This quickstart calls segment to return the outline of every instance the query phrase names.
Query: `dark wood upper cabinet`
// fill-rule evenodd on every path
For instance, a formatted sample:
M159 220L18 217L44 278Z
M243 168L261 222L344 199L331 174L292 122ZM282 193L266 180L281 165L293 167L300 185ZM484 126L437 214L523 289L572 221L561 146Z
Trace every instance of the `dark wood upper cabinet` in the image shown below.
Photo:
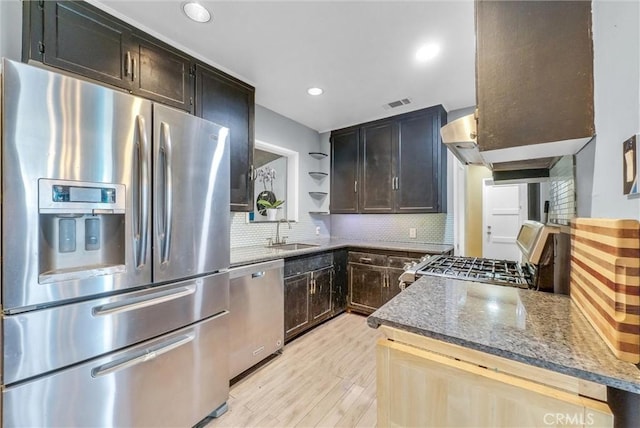
M385 122L362 126L360 130L361 139L360 144L361 159L360 157L361 182L359 198L360 212L365 213L388 213L394 211L395 171L395 151L397 132L394 122Z
M192 112L193 78L191 71L191 59L178 51L161 46L153 41L137 36L133 36L132 52L131 79L134 85L133 92L138 95L161 102L164 104Z
M41 37L36 28L42 28L42 40L22 44L29 49L23 60L34 59L48 65L78 74L91 79L127 90L132 93L183 110L192 111L193 81L191 74L191 58L177 50L147 35L102 11L84 2L60 1L44 1L41 6L35 2L30 2L29 25L24 31L27 39Z
M33 10L41 10L40 15L31 13L31 28L43 27L43 40L33 42L40 48L30 50L31 59L93 79L122 88L131 90L133 86L129 69L131 61L127 54L131 38L131 30L123 24L83 2L44 1L41 9L36 2L30 2Z
M120 88L142 97L189 112L230 128L231 211L252 211L253 205L254 96L255 88L222 72L203 64L186 54L115 18L88 3L79 1L48 1L42 2L25 0L23 7L23 61L33 60Z
M331 178L330 201L330 209L331 213L359 213L358 196L358 184L359 146L359 129L358 127L331 133Z
M478 143L482 151L589 137L594 136L593 83L593 51L591 27L591 1L494 1L476 0L476 7L476 83L478 111Z
M440 128L446 123L447 115L443 107L440 105L332 132L331 213L435 213L446 212L446 182L447 160L446 147L441 143ZM354 182L354 189L349 188Z
M254 126L255 116L254 105L255 89L250 86L219 71L200 65L196 65L196 81L195 114L230 129L230 151L231 211L251 211L253 207L253 193L254 185L253 174Z
M440 105L415 115L409 115L397 121L398 133L396 153L396 174L395 211L399 213L440 212L446 212L446 191L447 159L446 146L441 144L440 129L447 121L446 112Z

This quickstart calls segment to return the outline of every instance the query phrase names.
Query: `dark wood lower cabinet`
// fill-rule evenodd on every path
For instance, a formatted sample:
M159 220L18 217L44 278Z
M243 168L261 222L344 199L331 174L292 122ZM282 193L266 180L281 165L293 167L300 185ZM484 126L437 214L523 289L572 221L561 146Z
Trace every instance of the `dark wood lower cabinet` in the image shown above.
M292 336L301 331L309 324L309 274L302 274L284 279L284 293L285 309L284 313L285 331L285 338Z
M400 275L404 272L404 269L388 268L387 277L388 275L388 285L384 291L384 303L390 300L398 294L399 294L401 290L399 286L399 279Z
M366 253L353 251L348 254L348 301L347 308L355 312L370 314L400 293L399 282L399 277L403 272L405 263L419 260L421 254L388 252L378 253Z
M370 313L374 311L383 304L383 286L385 282L386 274L386 267L381 267L363 264L349 263L349 307L353 309Z
M422 254L411 252L378 250L372 251L353 249L342 249L331 252L289 258L285 260L284 273L284 299L285 341L288 341L328 319L346 310L366 314L370 314L400 293L399 282L405 263L419 260Z
M310 317L312 322L318 321L331 315L332 307L332 295L333 273L333 266L316 271L312 271L310 274L311 286L311 304Z
M335 271L332 252L323 254L293 259L285 261L284 300L285 340L288 340L309 329L332 316L345 308L337 310L334 305L336 291L334 284Z

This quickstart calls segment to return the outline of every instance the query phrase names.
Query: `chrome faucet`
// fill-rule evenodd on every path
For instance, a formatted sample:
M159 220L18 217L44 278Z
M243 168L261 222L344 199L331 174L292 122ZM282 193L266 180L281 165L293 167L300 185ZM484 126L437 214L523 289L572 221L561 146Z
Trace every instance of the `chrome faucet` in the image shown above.
M283 236L281 240L279 232L280 223L285 222L287 222L289 229L291 229L291 224L289 220L287 219L280 219L280 220L276 222L276 234L275 239L272 245L285 244L287 236Z

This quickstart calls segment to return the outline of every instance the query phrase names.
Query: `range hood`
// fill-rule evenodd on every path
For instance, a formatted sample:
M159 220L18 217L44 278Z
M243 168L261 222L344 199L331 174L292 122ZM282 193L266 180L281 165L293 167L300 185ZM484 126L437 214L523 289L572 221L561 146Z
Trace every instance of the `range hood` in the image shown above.
M471 114L455 120L443 126L441 130L442 141L452 153L457 158L465 165L484 165L486 164L480 152L476 139L477 133L475 115Z
M477 142L477 132L475 116L471 114L450 122L441 128L442 141L452 153L457 158L465 165L484 165L492 171L494 181L503 183L512 182L517 183L546 181L549 177L549 170L562 156L575 154L594 137L551 142L483 151L481 142Z

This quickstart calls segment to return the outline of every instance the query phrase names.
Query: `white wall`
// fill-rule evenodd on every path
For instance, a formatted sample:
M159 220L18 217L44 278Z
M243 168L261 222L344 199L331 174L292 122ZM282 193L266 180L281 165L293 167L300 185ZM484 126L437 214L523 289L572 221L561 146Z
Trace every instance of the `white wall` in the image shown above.
M589 158L591 147L578 156L578 178L588 182L589 168L593 165L591 194L579 185L578 199L591 196L591 203L580 203L580 214L595 217L640 219L640 199L627 197L622 194L622 142L640 131L640 1L622 1L594 0L593 7L594 73L594 95L596 132L595 149L592 162Z
M21 60L22 20L22 4L20 0L0 0L0 57L5 57L14 60Z

